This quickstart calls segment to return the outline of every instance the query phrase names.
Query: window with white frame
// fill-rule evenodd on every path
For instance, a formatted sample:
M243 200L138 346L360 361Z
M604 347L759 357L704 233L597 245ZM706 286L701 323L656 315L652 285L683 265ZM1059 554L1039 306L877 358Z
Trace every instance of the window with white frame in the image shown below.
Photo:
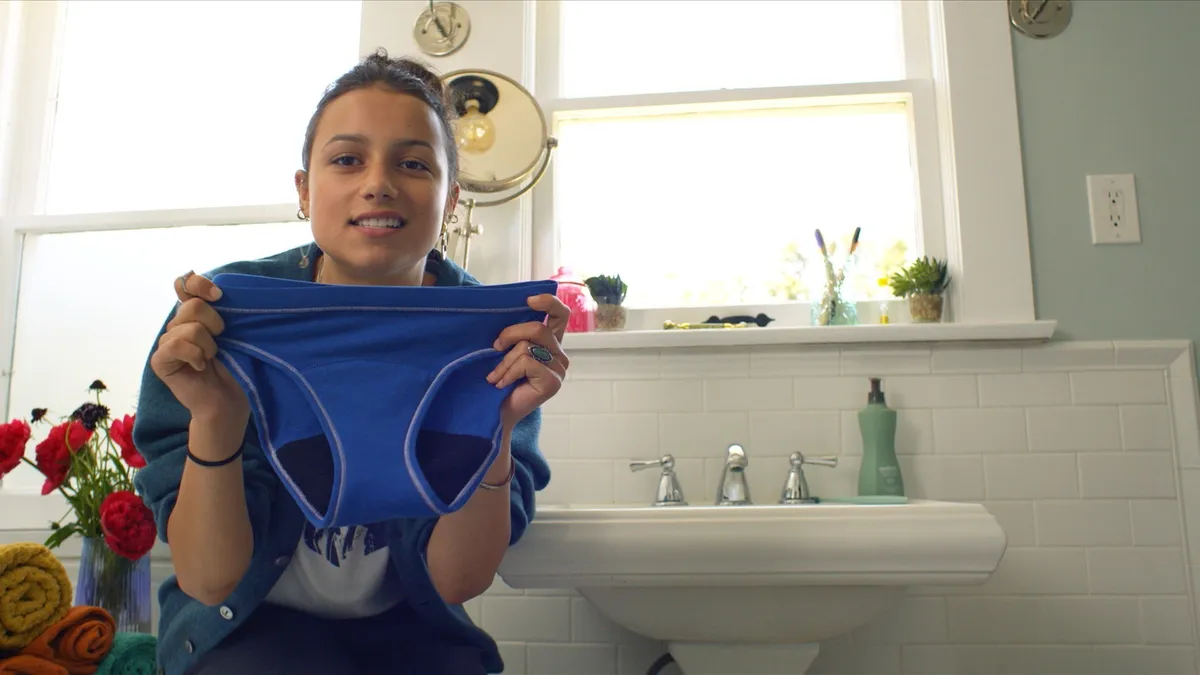
M1032 320L1031 287L1019 284L1028 256L1014 111L1003 106L1013 100L1008 35L996 3L929 0L712 0L686 4L664 0L632 4L592 0L539 2L536 90L559 141L554 164L534 198L534 276L546 276L565 266L580 276L620 274L627 283L631 328L659 328L663 319L702 320L709 310L764 310L791 325L808 324L807 302L825 274L816 232L820 230L836 269L843 266L858 301L890 298L880 280L917 255L949 257L959 286L953 289L960 319ZM1009 221L989 232L975 169L995 157L993 194L1013 198L993 214ZM981 277L989 274L988 247L1018 274L1013 292L982 288ZM969 96L999 92L995 117ZM990 77L990 91L966 91L973 77ZM952 84L963 94L954 118L948 110ZM977 53L969 54L964 44L987 32ZM855 232L861 232L853 259L846 260Z
M24 416L34 407L48 407L54 416L67 414L88 396L87 387L96 378L107 383L106 403L119 415L133 411L142 369L157 331L174 302L172 279L188 269L203 271L225 263L270 255L311 241L309 225L296 219L297 201L293 182L309 117L326 86L359 59L361 27L369 5L349 0L308 1L301 3L73 0L21 3L17 71L28 86L17 88L12 118L23 132L24 145L12 148L0 254L18 263L19 275L8 275L19 282L12 332L12 363L7 405L10 416ZM5 480L5 490L34 490L42 483L34 471L22 465ZM32 82L49 83L40 93Z

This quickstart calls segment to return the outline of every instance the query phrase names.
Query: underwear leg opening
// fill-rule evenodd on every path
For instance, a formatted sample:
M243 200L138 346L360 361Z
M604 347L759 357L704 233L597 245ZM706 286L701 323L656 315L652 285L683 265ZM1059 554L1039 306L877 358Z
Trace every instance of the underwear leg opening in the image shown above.
M492 349L484 349L465 355L446 365L432 382L423 399L419 414L415 417L406 446L405 458L415 483L427 490L439 501L437 510L448 513L462 508L499 454L502 433L500 412L502 403L517 385L500 389L486 380L487 375L500 363L504 355Z
M326 520L337 498L335 488L341 472L320 417L319 403L303 378L283 360L257 348L250 348L254 354L221 350L219 355L243 388L249 400L254 424L262 447L273 469L309 519L318 522ZM298 410L310 411L310 415L297 415Z

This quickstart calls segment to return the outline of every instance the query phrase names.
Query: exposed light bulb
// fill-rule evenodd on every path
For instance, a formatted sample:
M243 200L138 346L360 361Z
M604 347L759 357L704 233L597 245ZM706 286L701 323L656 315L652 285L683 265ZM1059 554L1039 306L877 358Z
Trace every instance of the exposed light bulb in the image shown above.
M478 101L470 100L465 103L466 111L459 119L456 126L456 144L461 151L473 154L481 154L491 149L494 144L496 136L495 127L490 118L480 112Z

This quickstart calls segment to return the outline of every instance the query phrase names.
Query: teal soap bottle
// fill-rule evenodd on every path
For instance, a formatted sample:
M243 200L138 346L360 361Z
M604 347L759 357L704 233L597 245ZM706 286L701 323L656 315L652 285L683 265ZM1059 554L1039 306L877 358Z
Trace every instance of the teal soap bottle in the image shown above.
M895 439L897 424L897 412L887 406L880 378L870 378L870 388L867 405L857 413L862 443L862 461L859 473L858 496L905 496L904 486L895 446Z

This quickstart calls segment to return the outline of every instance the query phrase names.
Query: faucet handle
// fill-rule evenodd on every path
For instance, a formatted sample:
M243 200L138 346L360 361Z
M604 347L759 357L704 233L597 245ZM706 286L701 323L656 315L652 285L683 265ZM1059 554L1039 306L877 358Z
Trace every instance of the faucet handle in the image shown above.
M635 472L653 467L662 467L666 472L674 469L674 460L673 456L669 454L665 454L661 458L654 460L632 460L630 463L630 469Z
M802 453L794 452L789 457L790 468L781 492L780 504L792 504L813 503L817 500L811 495L803 469L805 464L832 467L836 467L839 459L835 456L807 458Z
M805 464L810 464L831 467L836 467L838 463L838 456L817 457L811 458L805 457L801 452L793 452L789 459L790 463L793 468L801 467Z
M656 460L632 460L629 465L631 470L635 472L654 467L661 467L662 473L659 478L654 506L687 506L682 488L674 471L675 460L672 455L666 454Z
M727 449L726 466L733 468L738 468L745 469L748 465L748 458L743 446L735 443L730 445Z

